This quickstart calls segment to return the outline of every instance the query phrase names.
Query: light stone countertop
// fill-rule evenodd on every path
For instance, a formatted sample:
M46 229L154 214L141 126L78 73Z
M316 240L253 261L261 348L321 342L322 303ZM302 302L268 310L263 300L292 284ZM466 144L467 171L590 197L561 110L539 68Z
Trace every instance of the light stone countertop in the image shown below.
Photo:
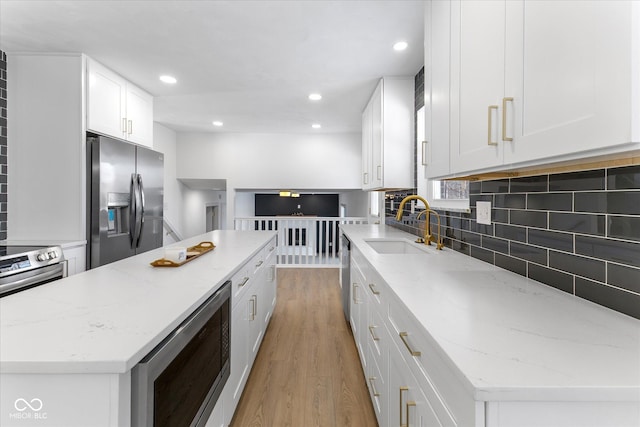
M435 342L454 373L461 379L477 401L513 400L582 401L625 401L640 402L640 321L508 271L449 249L437 251L430 245L426 254L378 254L364 239L391 238L415 240L415 236L387 226L371 225L342 225L341 229L369 262Z
M64 249L81 246L85 246L87 242L83 240L25 240L7 239L9 240L1 240L0 245L15 246L59 246Z
M0 373L123 373L128 371L211 295L274 236L276 232L262 231L213 231L169 246L192 246L204 241L211 241L217 246L214 250L178 268L157 268L150 265L153 260L164 257L164 248L157 249L12 295L0 299Z

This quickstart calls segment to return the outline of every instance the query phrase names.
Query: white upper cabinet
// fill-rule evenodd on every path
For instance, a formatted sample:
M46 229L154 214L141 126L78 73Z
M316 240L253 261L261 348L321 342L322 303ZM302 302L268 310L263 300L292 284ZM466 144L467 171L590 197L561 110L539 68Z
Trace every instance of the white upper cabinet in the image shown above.
M434 118L437 96L450 93L450 170L435 168L429 176L450 176L576 159L625 151L638 148L640 77L638 62L640 46L638 30L640 3L630 1L547 1L500 0L480 2L452 0L452 2L432 2L431 64L432 69L432 136L435 148L447 145L433 135L433 131L441 131L443 120ZM448 65L441 51L449 48L446 33L438 30L443 21L450 23L450 83L436 73L436 68ZM442 54L436 59L438 48Z
M632 77L632 6L630 2L603 1L569 1L547 2L507 2L507 27L505 96L514 100L505 102L506 110L503 114L507 133L502 135L503 141L513 138L513 143L504 142L504 163L512 163L623 144L638 140L632 138L632 86L634 77L637 84L639 69Z
M450 171L450 151L449 147L450 131L450 37L450 6L448 2L437 1L425 3L425 62L424 85L425 89L424 142L419 142L418 169L423 169L426 178L447 175ZM421 187L420 178L417 186ZM426 193L419 193L426 198Z
M93 60L88 60L87 121L87 129L92 131L152 147L153 141L153 97L134 85L128 82L117 74Z
M386 77L380 80L362 116L363 157L362 188L366 190L377 190L387 188L413 188L413 144L414 86L413 78L404 78Z

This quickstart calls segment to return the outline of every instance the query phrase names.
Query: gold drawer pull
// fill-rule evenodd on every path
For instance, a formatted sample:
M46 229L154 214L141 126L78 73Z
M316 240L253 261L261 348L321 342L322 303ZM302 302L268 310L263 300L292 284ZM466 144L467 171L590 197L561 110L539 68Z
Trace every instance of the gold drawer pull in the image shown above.
M380 393L378 393L375 387L374 381L378 379L375 377L370 377L369 380L372 390L372 392L374 397L379 397L380 395Z
M249 281L249 277L244 277L242 282L238 284L238 287L242 287Z
M374 332L374 329L377 327L375 326L370 326L368 327L371 335L374 341L379 341L379 337L376 336Z
M259 267L265 262L261 260L262 261L259 261L255 266L255 267Z
M407 423L406 426L409 427L410 425L409 411L410 407L415 407L416 405L417 404L413 401L408 401L406 404L406 419Z
M400 332L399 335L405 346L412 356L421 356L421 352L417 351L414 351L410 346L407 340L408 334L407 332Z
M398 390L400 390L399 399L399 423L400 427L405 427L409 424L406 425L402 423L402 410L403 402L402 404L403 398L403 392L409 390L408 387L403 386Z
M370 282L369 286L371 290L374 295L380 295L380 292L376 290L375 289L375 284L371 283Z

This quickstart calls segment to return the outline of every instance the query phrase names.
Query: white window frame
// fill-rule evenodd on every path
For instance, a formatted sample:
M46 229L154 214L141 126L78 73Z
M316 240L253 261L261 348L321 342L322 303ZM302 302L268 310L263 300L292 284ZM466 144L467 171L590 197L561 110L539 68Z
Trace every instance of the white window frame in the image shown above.
M458 212L463 212L470 213L470 203L469 198L463 199L443 199L438 197L436 186L440 187L440 180L427 180L427 199L432 209L446 210Z

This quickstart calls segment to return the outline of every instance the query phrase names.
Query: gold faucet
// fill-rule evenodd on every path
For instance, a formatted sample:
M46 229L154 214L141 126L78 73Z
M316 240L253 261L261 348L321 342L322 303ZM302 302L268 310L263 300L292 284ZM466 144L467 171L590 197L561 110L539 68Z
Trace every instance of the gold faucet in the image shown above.
M397 211L396 220L401 221L405 204L411 200L420 200L425 206L425 210L417 215L417 220L424 213L426 212L426 218L424 233L424 237L417 240L416 243L423 243L427 245L430 245L432 241L436 243L436 249L441 250L444 246L440 230L441 230L440 215L435 211L431 209L427 201L422 197L418 195L411 195L406 197L401 201ZM431 213L435 214L437 219L437 239L432 235L431 230L430 215Z

